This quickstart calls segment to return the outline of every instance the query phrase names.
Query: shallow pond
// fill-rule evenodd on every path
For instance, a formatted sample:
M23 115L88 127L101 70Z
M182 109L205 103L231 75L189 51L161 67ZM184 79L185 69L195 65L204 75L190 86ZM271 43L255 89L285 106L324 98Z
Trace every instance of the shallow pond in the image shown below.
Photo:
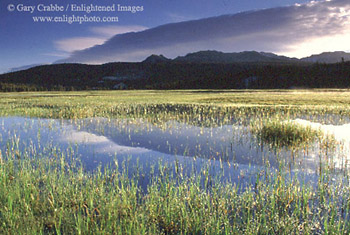
M52 157L58 153L67 157L73 157L80 160L87 171L92 171L100 165L103 167L109 164L114 165L115 161L119 162L119 165L126 161L129 166L136 166L146 173L143 179L147 182L148 174L155 165L159 164L172 166L179 164L185 167L185 173L200 172L203 168L207 167L213 175L218 175L240 185L246 185L253 182L257 173L273 174L282 168L289 174L291 178L297 177L304 182L316 182L319 173L320 165L327 165L333 170L335 179L340 176L339 172L348 167L350 140L350 124L336 125L322 124L302 119L295 119L293 122L323 130L326 133L333 134L337 142L335 149L326 151L320 147L318 143L310 144L307 149L289 150L285 148L279 149L274 149L260 142L250 131L250 127L234 123L227 125L209 127L196 126L171 120L160 124L143 119L117 119L93 118L78 120L62 120L16 117L1 117L0 122L0 149L3 155L17 150L23 155L31 158Z

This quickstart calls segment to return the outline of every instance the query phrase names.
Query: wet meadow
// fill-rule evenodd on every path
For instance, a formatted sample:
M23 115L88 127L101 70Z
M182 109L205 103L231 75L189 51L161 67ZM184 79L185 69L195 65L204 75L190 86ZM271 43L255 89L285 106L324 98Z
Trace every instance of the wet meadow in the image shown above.
M245 234L348 234L350 230L350 105L350 91L342 89L321 90L243 90L108 91L0 93L0 234Z

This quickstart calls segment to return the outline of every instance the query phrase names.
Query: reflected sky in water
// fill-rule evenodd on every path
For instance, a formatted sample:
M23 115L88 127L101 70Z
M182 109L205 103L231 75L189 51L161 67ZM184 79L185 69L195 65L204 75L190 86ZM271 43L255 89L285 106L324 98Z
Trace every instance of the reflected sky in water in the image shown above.
M4 153L18 143L18 148L29 156L36 158L49 156L53 149L60 149L62 153L73 152L73 156L81 160L86 170L94 170L99 165L113 164L114 160L119 162L126 161L133 166L139 165L146 173L153 166L159 163L173 165L175 161L189 167L186 172L199 171L210 162L211 173L215 174L219 172L234 182L242 183L242 179L249 181L253 180L257 172L267 171L274 172L283 164L294 178L295 174L307 181L316 179L320 163L329 164L336 169L346 167L350 144L350 124L340 125L325 125L301 119L294 120L294 122L322 130L326 133L333 134L339 143L334 152L324 154L317 144L310 145L307 150L303 149L293 152L286 149L272 149L259 142L250 132L249 127L240 125L228 125L209 127L200 127L174 121L170 121L160 124L154 123L141 119L117 119L95 118L79 120L61 120L15 117L1 117L0 122L0 149Z

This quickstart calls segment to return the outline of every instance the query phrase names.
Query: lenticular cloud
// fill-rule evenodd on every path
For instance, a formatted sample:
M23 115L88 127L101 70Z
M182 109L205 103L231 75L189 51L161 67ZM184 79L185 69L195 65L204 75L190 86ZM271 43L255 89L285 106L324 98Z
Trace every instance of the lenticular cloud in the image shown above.
M312 53L320 53L327 50L348 50L346 42L350 39L350 2L346 0L320 1L313 1L306 4L298 4L291 6L252 11L235 14L169 24L137 32L121 34L112 37L103 44L79 51L73 52L69 58L57 62L103 63L115 61L141 61L151 54L162 54L171 58L191 52L202 50L217 50L227 52L250 50L265 51L277 53L283 53L287 55L306 56Z

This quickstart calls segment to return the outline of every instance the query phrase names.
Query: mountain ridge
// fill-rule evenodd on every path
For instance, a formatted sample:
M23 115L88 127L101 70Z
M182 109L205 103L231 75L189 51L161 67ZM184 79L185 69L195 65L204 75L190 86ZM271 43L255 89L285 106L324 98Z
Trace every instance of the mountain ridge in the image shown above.
M200 51L189 53L183 56L179 56L173 59L168 58L161 54L161 55L152 54L142 61L142 63L162 63L166 62L168 63L172 62L189 63L255 63L261 62L270 63L325 63L329 64L342 62L344 58L344 62L350 61L350 53L342 51L328 52L324 52L299 59L298 58L283 56L285 55L279 55L269 52L246 51L240 52L224 52L213 50L207 50L203 51ZM31 65L26 65L11 69L3 74L26 70L36 67L44 65L51 65L49 64L33 64ZM117 62L111 61L110 63L115 63ZM137 62L130 62L133 63L139 63ZM256 56L254 59L254 55ZM57 63L53 63L52 65Z
M319 54L315 54L301 59L302 61L318 63L336 63L341 62L350 61L350 53L347 53L343 51L335 51L333 52L324 52Z
M350 53L344 52L345 51L325 52L321 53L302 58L301 59L279 55L269 52L246 51L240 52L224 52L213 50L204 50L191 53L189 53L184 56L179 56L173 59L169 59L161 55L152 55L146 58L143 62L154 62L152 63L161 62L181 62L204 63L252 63L256 62L287 63L330 63L336 63L341 62L350 61Z
M281 56L271 53L252 51L235 52L227 53L217 51L213 50L209 50L205 51L201 51L193 53L189 53L184 56L175 57L174 61L185 62L194 62L217 63L239 63L260 62L290 62L295 60L287 57Z

